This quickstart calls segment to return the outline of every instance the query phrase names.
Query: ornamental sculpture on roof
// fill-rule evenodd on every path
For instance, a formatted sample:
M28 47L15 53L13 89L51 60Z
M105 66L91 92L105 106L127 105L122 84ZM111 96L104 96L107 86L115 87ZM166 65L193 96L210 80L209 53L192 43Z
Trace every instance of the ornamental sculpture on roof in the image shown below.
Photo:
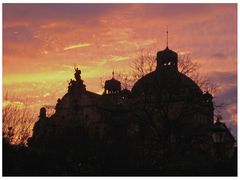
M81 70L77 68L79 67L76 68L75 66L74 71L75 69L75 74L74 75L77 82L79 82L81 79Z

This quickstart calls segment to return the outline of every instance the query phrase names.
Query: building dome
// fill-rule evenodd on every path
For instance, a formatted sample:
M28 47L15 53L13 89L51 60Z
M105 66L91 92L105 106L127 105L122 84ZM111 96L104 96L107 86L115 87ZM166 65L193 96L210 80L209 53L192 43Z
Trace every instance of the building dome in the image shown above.
M183 74L179 72L174 72L170 71L166 72L167 71L163 71L157 72L159 71L155 71L148 74L137 81L134 85L132 89L133 96L134 95L147 95L147 94L151 95L155 95L161 92L162 91L166 90L169 92L173 92L180 93L184 94L187 90L189 94L198 95L202 94L201 90L195 82L190 78Z
M198 85L190 78L183 74L178 71L177 62L178 64L178 57L177 53L171 50L167 47L163 51L159 51L157 54L157 66L156 70L146 75L137 81L134 85L132 89L133 96L134 95L153 95L155 96L161 94L161 92L165 91L180 95L181 96L187 93L189 95L195 95L197 96L202 94L202 92Z

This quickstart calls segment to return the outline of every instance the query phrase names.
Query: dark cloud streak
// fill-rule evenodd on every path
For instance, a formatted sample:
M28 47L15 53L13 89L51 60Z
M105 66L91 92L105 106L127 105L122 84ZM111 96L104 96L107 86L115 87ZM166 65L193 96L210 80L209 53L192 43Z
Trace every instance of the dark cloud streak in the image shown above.
M112 12L116 8L120 8L125 5L118 5L118 6L110 4L4 4L3 7L3 22L12 21L24 21L28 20L28 22L36 23L36 21L40 23L42 22L54 20L60 20L73 21L71 20L79 21L79 23L81 23L89 21L94 21L94 23L96 23L100 16L104 15L104 14Z

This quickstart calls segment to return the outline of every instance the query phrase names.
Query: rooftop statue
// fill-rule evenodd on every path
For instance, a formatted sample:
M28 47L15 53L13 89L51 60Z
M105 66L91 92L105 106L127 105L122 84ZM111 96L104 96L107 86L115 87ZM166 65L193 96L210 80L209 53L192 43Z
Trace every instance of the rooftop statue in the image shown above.
M75 72L74 76L75 76L76 81L79 82L81 79L81 70L77 68L74 68Z

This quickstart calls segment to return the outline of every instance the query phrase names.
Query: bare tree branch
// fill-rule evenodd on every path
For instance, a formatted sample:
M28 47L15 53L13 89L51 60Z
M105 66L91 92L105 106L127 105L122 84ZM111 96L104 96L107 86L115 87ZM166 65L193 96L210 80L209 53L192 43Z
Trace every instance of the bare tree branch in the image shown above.
M16 144L26 145L27 141L27 140L31 135L33 126L37 118L36 114L34 112L27 104L27 103L22 106L18 106L13 102L19 102L15 99L5 96L4 101L8 103L3 108L2 112L3 122L2 126L3 130L3 137L7 139L9 143Z

